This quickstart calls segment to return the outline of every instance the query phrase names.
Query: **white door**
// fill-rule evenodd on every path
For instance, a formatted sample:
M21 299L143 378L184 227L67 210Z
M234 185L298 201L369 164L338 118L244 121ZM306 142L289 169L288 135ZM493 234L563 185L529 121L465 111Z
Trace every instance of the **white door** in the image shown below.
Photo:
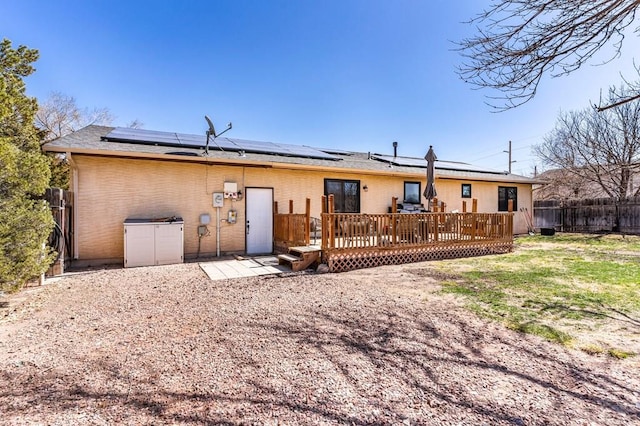
M124 245L125 263L125 267L151 266L155 264L155 234L154 225L150 224L134 224L132 225L125 225L125 240Z
M245 228L246 236L246 250L247 254L261 254L272 253L273 249L273 188L245 188L246 218Z
M155 249L156 265L163 265L183 262L183 225L180 223L163 223L155 225Z

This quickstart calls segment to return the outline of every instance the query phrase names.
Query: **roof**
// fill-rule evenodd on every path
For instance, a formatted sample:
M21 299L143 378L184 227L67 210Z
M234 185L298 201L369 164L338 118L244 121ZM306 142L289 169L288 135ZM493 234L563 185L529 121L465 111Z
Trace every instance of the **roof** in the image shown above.
M597 180L600 179L604 184L610 188L612 187L611 183L615 180L615 167L611 166L612 173L607 173L606 166L602 166L601 172L597 177L586 168L566 169L553 169L542 172L538 177L539 180L543 180L548 184L536 189L534 199L537 200L550 200L555 199L572 200L605 198L610 198L610 194L605 191L602 186ZM640 177L633 173L630 177L629 188L636 188L640 187Z
M413 177L423 177L426 172L426 161L421 158L392 156L380 154L318 148L301 145L293 145L219 137L211 141L205 151L206 136L190 135L136 129L91 125L72 133L44 144L43 149L50 152L65 152L76 154L137 158L147 158L177 161L219 164L259 166L264 167L335 171ZM445 161L436 161L437 179L454 179L492 181L516 183L537 183L533 178L482 168L464 163Z

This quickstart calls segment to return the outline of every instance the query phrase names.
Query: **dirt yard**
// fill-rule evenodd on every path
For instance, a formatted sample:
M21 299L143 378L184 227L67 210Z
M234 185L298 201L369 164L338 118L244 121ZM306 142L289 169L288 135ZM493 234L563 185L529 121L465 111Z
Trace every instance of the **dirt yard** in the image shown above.
M210 282L196 264L128 269L112 269L80 274L19 294L0 314L0 424L254 424L543 425L640 425L640 362L637 356L620 361L604 355L596 356L550 344L534 336L521 335L473 316L458 305L455 298L438 293L437 274L425 263L375 268L339 274L299 274Z

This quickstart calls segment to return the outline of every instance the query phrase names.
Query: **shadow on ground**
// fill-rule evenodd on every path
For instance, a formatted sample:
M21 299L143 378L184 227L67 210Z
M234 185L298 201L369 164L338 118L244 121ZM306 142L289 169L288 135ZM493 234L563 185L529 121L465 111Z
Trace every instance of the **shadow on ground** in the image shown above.
M1 372L0 400L5 418L36 419L38 411L51 412L56 420L203 424L286 423L394 424L431 424L435 422L468 422L478 424L572 424L581 420L594 423L627 424L640 419L634 396L638 389L631 388L623 381L584 367L567 352L512 333L506 339L445 312L406 312L388 305L373 317L361 317L357 311L319 309L282 317L276 325L268 319L239 318L242 336L218 335L219 353L200 353L195 345L179 345L169 349L173 356L163 360L151 360L113 349L109 355L98 355L71 361L76 366L92 364L94 372L90 377L77 370L74 374L60 374L55 368L43 369L31 364L14 365ZM172 364L177 358L194 356L210 358L210 368L186 372ZM265 342L248 350L242 347L242 342ZM185 377L177 386L171 382L177 376Z

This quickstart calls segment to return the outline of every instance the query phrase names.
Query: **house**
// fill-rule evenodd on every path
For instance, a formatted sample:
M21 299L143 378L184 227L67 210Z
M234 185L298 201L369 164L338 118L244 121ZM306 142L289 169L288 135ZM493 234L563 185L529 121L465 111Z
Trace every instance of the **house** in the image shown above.
M601 167L602 172L598 174L588 169L550 169L538 175L537 180L547 183L543 185L534 185L534 201L543 200L574 200L604 198L612 198L611 193L607 193L598 181L599 178L605 186L609 188L615 193L625 179L620 168L611 166L612 172L608 173ZM635 196L635 192L640 188L640 176L636 173L629 173L627 184L628 196ZM587 174L591 179L587 179Z
M311 200L311 217L321 217L323 195L334 194L336 212L388 213L392 198L416 204L426 201L421 196L426 180L426 160L418 158L252 141L223 137L207 140L206 136L92 125L43 145L45 151L65 154L71 167L70 189L73 193L73 257L79 265L122 262L124 257L123 224L128 219L180 217L184 222L184 256L188 258L234 252L252 254L271 252L273 245L273 206L276 201L284 211L292 199L295 210L303 211L307 197ZM509 199L514 200L514 234L527 232L525 219L517 211L521 206L532 210L532 178L483 169L463 163L436 161L436 186L439 200L446 203L446 211L461 210L463 201L478 200L478 212L506 211Z

